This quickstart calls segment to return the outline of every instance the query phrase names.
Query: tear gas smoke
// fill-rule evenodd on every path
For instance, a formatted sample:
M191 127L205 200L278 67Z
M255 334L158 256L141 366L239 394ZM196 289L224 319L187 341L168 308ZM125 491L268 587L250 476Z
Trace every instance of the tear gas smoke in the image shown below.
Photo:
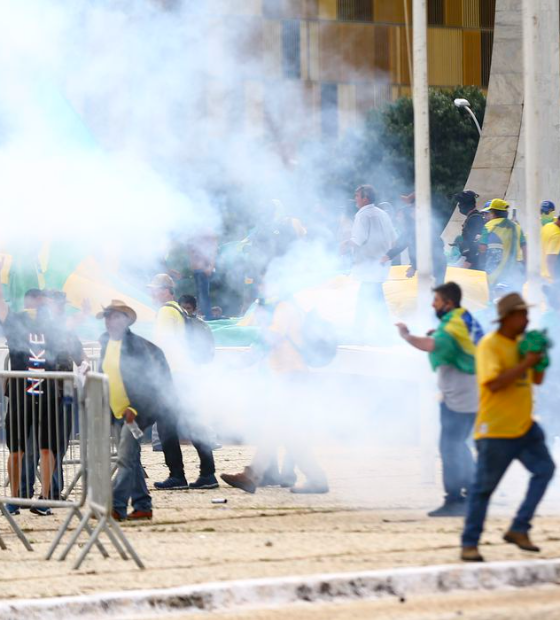
M262 52L270 34L262 21L247 15L226 14L227 2L176 2L165 11L160 2L92 0L0 0L0 249L34 252L38 244L50 239L53 247L84 257L119 256L137 272L149 271L165 252L170 233L194 237L209 228L219 233L223 225L218 195L225 185L242 196L250 220L261 205L276 197L294 213L309 213L323 197L320 147L312 140L318 121L308 103L310 94L298 81L262 79L263 75L278 76ZM426 381L427 362L421 354L401 349L351 356L347 350L325 373L312 373L309 385L279 383L257 367L241 370L220 362L192 377L188 384L189 402L201 421L209 423L222 434L243 437L255 443L275 431L308 436L309 445L330 442L350 447L390 441L414 444L419 437L419 383ZM319 283L323 274L334 275L340 267L336 240L328 247L321 243L295 244L289 253L271 264L266 282L271 294L283 297ZM339 329L352 314L351 294L324 293L319 304L321 313ZM250 223L240 222L238 227L246 231ZM304 308L306 297L295 297ZM235 4L241 13L245 3Z

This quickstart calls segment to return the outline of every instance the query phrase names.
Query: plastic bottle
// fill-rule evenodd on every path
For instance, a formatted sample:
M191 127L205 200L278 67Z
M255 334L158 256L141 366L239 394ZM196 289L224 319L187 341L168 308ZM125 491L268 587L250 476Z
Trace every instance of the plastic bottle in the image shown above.
M143 432L138 425L136 421L136 420L131 421L133 422L127 423L127 425L130 431L135 439L139 440L143 437L144 433Z

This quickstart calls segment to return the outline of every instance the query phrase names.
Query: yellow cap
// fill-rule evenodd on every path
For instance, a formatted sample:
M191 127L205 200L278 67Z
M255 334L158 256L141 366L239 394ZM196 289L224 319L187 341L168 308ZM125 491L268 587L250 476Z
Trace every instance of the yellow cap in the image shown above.
M491 200L490 204L485 208L481 211L486 212L492 210L504 211L505 213L509 209L509 204L502 199L496 198Z

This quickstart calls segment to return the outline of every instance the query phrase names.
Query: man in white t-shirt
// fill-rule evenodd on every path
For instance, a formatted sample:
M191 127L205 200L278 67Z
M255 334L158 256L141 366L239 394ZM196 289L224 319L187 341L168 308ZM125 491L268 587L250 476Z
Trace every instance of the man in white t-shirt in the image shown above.
M389 273L390 265L380 262L395 242L397 235L390 218L388 214L374 204L375 198L375 191L371 185L362 185L355 190L355 200L358 211L354 220L350 240L344 244L342 249L343 253L350 248L353 252L354 258L354 264L351 273L353 277L361 282L356 306L355 327L357 333L361 338L367 328L369 318L373 314L376 333L380 333L382 326L388 324L389 320L387 308L384 297L382 285Z

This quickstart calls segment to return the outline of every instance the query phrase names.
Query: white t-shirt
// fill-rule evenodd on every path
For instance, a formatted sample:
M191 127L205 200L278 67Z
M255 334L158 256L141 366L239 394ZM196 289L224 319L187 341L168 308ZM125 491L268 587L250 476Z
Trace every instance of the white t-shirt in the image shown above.
M350 240L357 246L354 252L354 266L352 270L352 275L362 282L382 282L386 280L390 267L390 261L383 265L379 260L391 249L397 238L397 234L387 213L373 204L360 208L355 217Z
M453 411L460 413L476 413L478 409L479 396L476 375L463 372L450 365L442 365L437 368L438 378L438 385L442 393L443 401L447 407Z

